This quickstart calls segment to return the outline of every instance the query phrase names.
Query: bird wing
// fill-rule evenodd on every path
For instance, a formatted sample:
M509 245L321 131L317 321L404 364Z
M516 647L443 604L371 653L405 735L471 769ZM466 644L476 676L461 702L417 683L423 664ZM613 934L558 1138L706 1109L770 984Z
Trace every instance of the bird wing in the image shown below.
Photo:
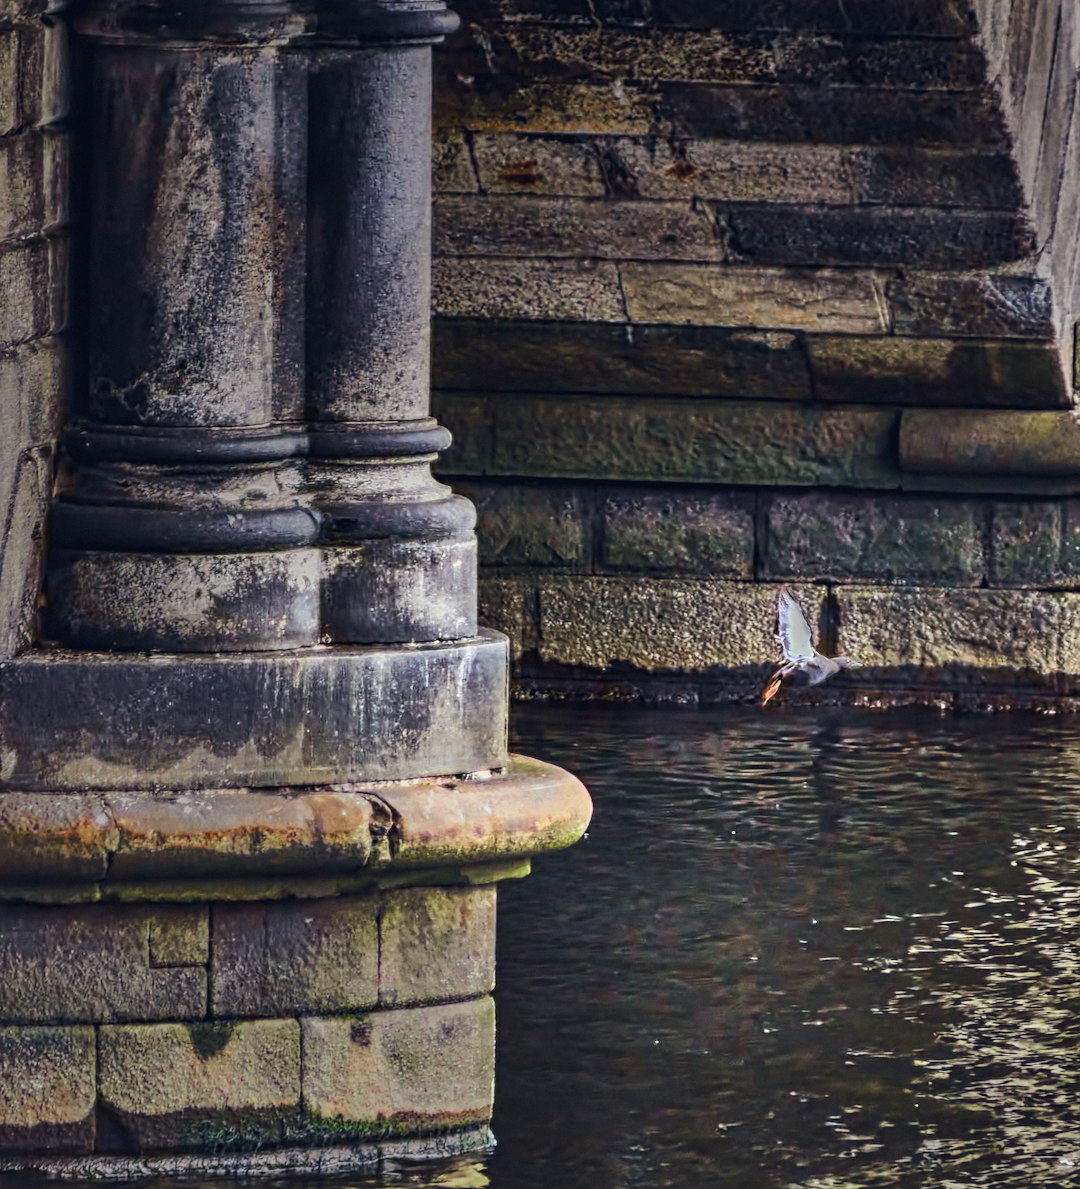
M789 661L808 661L817 655L810 627L799 603L793 594L786 588L782 588L778 596L778 605L779 639L785 658Z

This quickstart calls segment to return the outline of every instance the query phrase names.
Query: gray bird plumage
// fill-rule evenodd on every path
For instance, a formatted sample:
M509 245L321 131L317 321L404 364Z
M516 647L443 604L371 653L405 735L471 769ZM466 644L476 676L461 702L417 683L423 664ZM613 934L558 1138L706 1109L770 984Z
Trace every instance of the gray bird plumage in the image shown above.
M774 674L764 693L762 703L766 704L777 691L785 678L799 674L803 683L811 686L821 683L846 668L859 667L860 662L844 655L828 659L816 649L814 636L801 605L790 590L784 586L779 592L777 600L777 617L779 629L776 638L782 652L784 662Z

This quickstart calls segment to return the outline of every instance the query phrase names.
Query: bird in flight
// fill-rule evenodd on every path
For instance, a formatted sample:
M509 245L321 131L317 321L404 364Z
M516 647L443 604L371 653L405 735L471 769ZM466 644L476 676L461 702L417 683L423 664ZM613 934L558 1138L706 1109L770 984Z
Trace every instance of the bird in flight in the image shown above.
M800 684L811 686L823 682L843 669L859 667L861 662L845 656L827 658L817 651L812 632L800 603L788 588L784 587L779 591L777 602L778 631L776 641L782 651L784 663L773 675L763 692L761 705L765 706L776 695L784 678L798 674Z

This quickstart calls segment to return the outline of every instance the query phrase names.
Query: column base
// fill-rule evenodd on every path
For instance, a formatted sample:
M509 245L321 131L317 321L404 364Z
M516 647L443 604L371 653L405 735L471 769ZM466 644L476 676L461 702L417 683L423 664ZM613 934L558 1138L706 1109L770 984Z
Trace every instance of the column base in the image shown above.
M350 1170L385 1159L455 1154L486 1146L493 1102L496 882L528 873L531 855L569 845L584 832L592 808L582 784L559 768L514 756L503 770L471 776L299 790L91 793L0 792L0 1094L0 1167L82 1178L117 1179L188 1172L208 1175Z
M59 792L153 788L274 787L418 778L490 768L505 760L507 691L506 638L483 630L474 638L428 644L308 648L274 653L162 654L34 650L0 665L0 787Z

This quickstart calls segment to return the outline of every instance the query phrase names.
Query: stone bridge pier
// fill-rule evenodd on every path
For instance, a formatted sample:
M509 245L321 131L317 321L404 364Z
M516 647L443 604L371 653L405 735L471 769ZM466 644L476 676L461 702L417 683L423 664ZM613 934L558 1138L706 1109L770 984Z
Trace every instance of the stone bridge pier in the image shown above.
M347 1168L391 1154L452 1153L488 1143L493 1088L495 884L527 872L531 855L572 843L588 824L589 796L569 773L507 753L507 641L476 626L474 510L429 471L450 435L428 416L431 46L457 23L440 0L91 0L70 10L82 145L73 184L84 263L77 271L70 399L34 630L0 671L0 1168L108 1178L161 1172Z

